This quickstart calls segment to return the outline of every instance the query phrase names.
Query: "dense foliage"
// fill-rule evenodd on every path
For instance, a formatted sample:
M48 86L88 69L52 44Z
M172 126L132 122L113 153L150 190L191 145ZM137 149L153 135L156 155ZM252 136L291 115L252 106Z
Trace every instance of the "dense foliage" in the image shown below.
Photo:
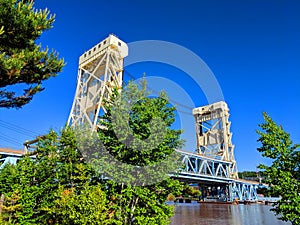
M54 21L54 16L49 14L49 10L35 10L33 0L0 0L0 87L0 107L20 107L29 102L35 94L43 90L41 85L42 81L57 75L61 70L64 65L63 60L58 58L57 52L53 51L49 52L48 48L43 49L36 42L43 32L51 28ZM23 93L16 93L19 88L23 88ZM14 87L15 84L20 84L23 86Z
M177 169L179 165L175 160L177 155L168 158L174 151L174 147L181 145L180 137L181 131L170 129L171 125L174 121L174 107L170 106L164 95L159 98L147 98L144 90L138 90L137 85L131 84L124 91L124 95L134 93L142 97L132 108L129 118L130 130L134 127L134 131L130 131L133 136L144 137L145 141L151 134L151 126L154 124L156 128L161 126L151 122L156 116L160 117L160 123L164 121L166 126L162 137L152 137L147 140L160 140L159 145L154 145L150 148L146 147L147 143L131 140L131 145L126 144L117 138L112 120L111 111L115 109L113 103L117 101L118 91L111 102L107 103L108 112L102 117L101 124L106 126L97 133L78 130L68 127L64 128L60 134L53 131L40 140L34 153L25 157L19 161L17 165L5 165L0 174L0 195L4 196L4 203L0 207L1 215L0 224L64 224L169 224L169 220L173 213L173 207L165 204L168 195L180 196L183 187L180 182L172 179L165 173ZM154 165L163 160L164 171ZM136 149L136 146L145 147L145 149ZM103 149L107 154L102 153Z
M238 172L238 174L239 178L243 178L241 179L247 178L258 177L259 174L257 172L253 171L244 171L242 172Z
M251 180L257 181L260 182L264 182L265 177L263 175L261 171L241 171L243 172L238 172L238 176L240 179Z
M201 195L201 191L196 189L192 187L187 184L186 184L183 189L182 194L183 197L194 198L194 199L199 200L199 198Z
M80 193L78 193L78 188L70 188L66 189L62 187L60 188L58 194L58 198L53 202L55 203L53 207L47 209L47 213L53 218L51 223L62 224L82 225L99 224L111 224L111 222L107 219L109 215L108 207L105 194L101 189L102 188L98 185L91 186L89 183L85 183L83 187L80 189Z
M270 166L261 164L258 168L262 169L263 173L266 178L265 182L270 185L270 191L273 196L280 196L282 199L274 204L274 211L281 216L280 218L285 221L291 221L293 225L300 225L300 153L299 149L300 145L296 144L293 144L288 133L283 130L282 126L278 126L266 113L263 114L265 122L259 125L261 129L256 132L261 136L258 140L263 145L257 150L265 157L269 158L273 161Z
M107 213L97 214L96 209L102 212L106 209L104 205L105 201L105 195L101 190L96 187L88 187L93 184L92 177L93 173L88 164L84 163L82 156L76 145L76 138L72 129L68 128L63 129L60 136L52 130L44 139L40 141L34 155L34 159L27 156L18 162L16 166L7 164L1 171L0 176L1 183L0 194L5 194L5 200L2 209L2 221L12 224L88 224L84 222L87 215L93 213L88 217L96 221L102 221L94 224L103 224L103 217ZM89 202L89 204L80 204L84 202ZM68 198L68 202L64 201Z
M100 172L104 176L111 177L111 180L105 182L107 196L116 208L116 212L113 218L121 224L169 224L169 219L173 213L173 207L165 204L168 194L172 193L177 197L180 193L182 186L179 182L170 178L168 173L179 168L178 159L175 153L175 148L180 147L182 143L180 139L181 130L174 130L170 128L175 119L175 108L169 104L166 94L162 93L158 98L149 98L146 91L145 84L142 85L141 91L135 83L129 83L122 91L121 95L116 92L111 101L106 103L107 112L101 119L100 125L106 129L101 129L98 133L103 147L113 158L106 157L96 158L95 162L101 165Z

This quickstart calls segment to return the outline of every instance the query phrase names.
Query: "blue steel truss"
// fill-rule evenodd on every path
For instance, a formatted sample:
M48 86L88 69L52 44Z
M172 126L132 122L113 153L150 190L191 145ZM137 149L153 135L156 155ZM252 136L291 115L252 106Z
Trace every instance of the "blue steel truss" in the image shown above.
M214 159L206 157L191 153L188 153L183 151L177 150L177 152L181 153L181 161L184 165L186 167L180 172L190 176L199 175L200 175L207 178L208 179L218 179L223 181L232 180L231 178L230 180L230 169L232 164L231 162Z
M229 189L229 200L233 201L236 199L240 201L257 201L258 199L257 190L260 185L258 182L253 182L232 178L230 175L230 169L232 166L232 162L228 161L225 161L207 157L192 153L179 150L175 150L181 154L181 161L184 166L177 174L171 174L174 178L186 181L186 182L197 183L209 182L214 183L222 183L227 185Z
M259 184L255 184L244 182L242 182L237 180L232 183L231 188L232 199L236 199L243 201L247 200L248 201L258 201L257 188L258 190Z

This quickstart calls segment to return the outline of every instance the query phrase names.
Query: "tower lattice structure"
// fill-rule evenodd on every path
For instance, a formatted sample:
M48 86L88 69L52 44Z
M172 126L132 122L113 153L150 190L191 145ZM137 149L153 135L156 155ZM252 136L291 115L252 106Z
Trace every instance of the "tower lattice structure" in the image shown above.
M208 105L193 109L193 114L195 118L196 128L197 154L219 160L226 161L231 162L231 163L228 169L231 178L238 178L238 173L236 163L234 156L234 146L232 143L232 133L230 132L229 111L228 107L226 103L222 101L216 103Z
M124 59L128 54L128 45L113 35L109 35L108 37L90 49L80 56L79 61L76 92L68 120L68 124L71 126L87 125L91 130L96 130L98 125L97 126L98 117L107 111L103 103L104 100L108 100L114 88L121 89L123 80L123 71Z

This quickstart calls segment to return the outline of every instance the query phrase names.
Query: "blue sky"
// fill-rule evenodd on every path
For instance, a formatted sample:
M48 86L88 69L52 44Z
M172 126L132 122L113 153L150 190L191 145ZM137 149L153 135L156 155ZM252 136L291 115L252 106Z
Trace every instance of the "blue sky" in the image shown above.
M258 128L257 124L262 122L262 112L266 111L277 123L282 125L296 143L300 143L300 118L300 108L299 104L300 88L300 2L296 0L213 0L208 1L150 0L74 1L52 1L36 0L36 8L49 8L51 12L56 14L56 20L52 29L44 33L39 41L45 46L56 49L68 64L57 77L44 82L45 90L34 97L33 101L19 110L11 109L0 109L0 147L21 148L24 141L36 134L44 134L52 128L58 131L66 123L71 107L75 91L79 56L85 51L112 33L127 43L144 40L160 40L175 43L189 49L200 57L209 67L218 81L230 110L230 119L232 123L233 141L235 145L235 155L239 170L255 170L257 165L264 161L256 149L260 144L255 141L259 138L254 131ZM136 77L141 77L143 73L167 78L182 86L188 93L197 107L207 104L207 102L202 92L196 89L194 85L182 71L160 63L143 63L139 65L128 66L127 70ZM191 116L191 124L185 125L187 144L186 150L192 151L194 147L194 124ZM179 109L188 112L187 108ZM19 128L7 123L16 124Z

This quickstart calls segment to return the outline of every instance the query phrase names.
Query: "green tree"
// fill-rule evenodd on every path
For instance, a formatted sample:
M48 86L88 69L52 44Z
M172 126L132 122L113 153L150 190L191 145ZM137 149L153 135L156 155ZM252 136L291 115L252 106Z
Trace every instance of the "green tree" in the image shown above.
M12 191L12 187L16 182L17 184L17 172L15 166L15 165L10 164L6 164L0 171L0 195L4 193L8 193L8 192Z
M20 160L18 166L12 166L8 165L1 170L0 177L7 176L6 179L7 183L5 183L8 187L5 189L1 188L5 197L4 206L2 212L2 218L3 220L13 224L30 224L30 218L32 218L34 214L34 206L36 201L35 199L37 196L37 187L33 186L34 178L34 169L32 160L28 157ZM15 170L10 173L4 173L10 166L10 170Z
M263 170L263 173L266 178L265 182L270 185L270 191L273 196L281 196L280 200L274 204L274 210L276 214L281 216L280 219L284 221L291 221L293 225L300 225L300 156L299 145L292 142L288 133L283 130L282 126L278 126L266 113L263 114L265 122L259 125L261 129L256 132L261 136L258 140L263 145L257 150L262 153L262 156L269 158L273 161L270 166L261 164L259 168Z
M178 169L180 165L176 160L175 148L182 144L180 137L181 131L170 128L175 119L174 110L166 98L165 94L161 94L160 98L147 98L145 88L140 90L133 83L123 90L122 98L126 101L119 101L120 94L115 91L111 102L107 102L107 112L99 121L103 128L97 132L84 132L80 129L76 132L70 127L64 128L59 134L52 131L38 142L36 150L31 156L27 155L15 166L5 166L0 172L0 178L5 184L0 186L0 191L5 194L4 209L1 216L2 223L23 224L148 224L169 224L169 220L173 213L173 207L165 204L167 197L170 193L176 196L181 194L182 186L180 182L170 178L169 173ZM125 132L117 133L117 128Z
M49 14L49 10L38 10L33 8L34 0L0 0L0 88L0 107L20 107L29 102L35 94L43 90L41 83L45 80L57 75L61 70L64 65L63 59L59 59L57 54L53 49L50 53L48 48L42 49L41 45L36 44L36 40L41 36L42 32L51 28L54 21L54 16ZM20 87L15 87L15 91L12 91L14 84L21 84L23 89L23 93L16 93Z
M89 140L82 144L84 153L96 168L98 167L99 177L111 178L102 180L102 186L105 191L114 213L111 219L117 224L169 224L169 220L173 213L173 207L165 204L168 194L173 193L176 197L180 194L182 187L181 182L169 178L169 173L174 171L180 167L175 149L181 146L182 142L180 139L181 130L175 130L170 128L175 120L175 107L171 106L165 94L161 93L159 97L155 98L149 98L146 89L145 82L140 89L135 83L129 83L126 87L122 89L122 93L115 92L110 101L106 103L107 113L100 120L100 125L103 129L98 130L98 135L93 141ZM87 146L92 143L89 149ZM95 148L99 151L94 152ZM92 157L95 152L96 156ZM97 147L93 147L96 143Z
M11 224L14 219L15 219L14 216L15 216L17 211L20 211L21 208L19 203L20 197L18 191L16 191L9 197L7 197L7 198L4 205L2 206L1 211L0 220L1 224ZM4 215L4 219L3 217Z
M34 159L27 156L20 160L15 167L5 167L1 170L0 177L10 188L0 186L2 191L5 195L5 200L4 205L10 208L2 211L2 217L5 221L9 220L14 224L58 224L58 219L61 219L62 214L70 216L69 221L71 218L78 220L81 216L82 222L87 212L83 213L78 213L77 217L73 218L71 214L71 207L76 205L67 205L61 204L62 196L58 194L65 190L72 190L73 194L69 196L73 201L81 203L84 201L91 202L91 198L100 192L96 189L90 188L92 195L87 195L86 187L86 183L90 182L93 185L92 179L93 173L89 165L84 162L81 152L77 149L76 135L70 127L67 127L59 133L52 131L41 140L39 142L36 150L33 154ZM94 201L99 200L105 197L99 195ZM12 199L17 199L11 204ZM89 205L84 208L85 211ZM69 210L68 212L63 210Z
M69 225L71 224L76 225L100 225L109 224L107 206L107 202L105 194L98 185L90 186L90 183L85 183L78 194L78 188L70 188L66 189L62 187L58 189L58 197L55 201L55 205L51 208L47 209L48 213L52 215L53 219L50 224Z
M201 191L196 189L192 187L187 184L185 184L184 188L182 193L183 197L190 197L194 198L198 200L201 195Z
M258 173L254 171L244 171L242 172L238 172L238 174L239 178L243 178L241 179L252 177L250 178L258 177Z

